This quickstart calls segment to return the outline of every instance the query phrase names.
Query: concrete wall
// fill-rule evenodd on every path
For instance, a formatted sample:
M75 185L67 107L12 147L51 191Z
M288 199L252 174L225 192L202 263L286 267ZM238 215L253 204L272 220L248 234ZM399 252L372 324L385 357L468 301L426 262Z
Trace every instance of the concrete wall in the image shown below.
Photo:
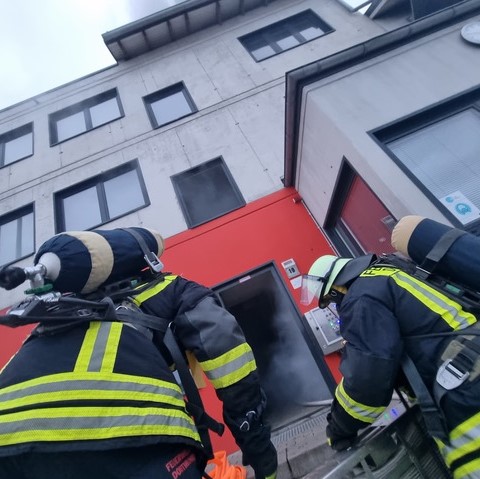
M324 224L339 172L341 162L344 156L396 218L409 214L424 215L445 223L450 223L437 208L366 132L392 122L478 85L480 81L478 64L480 52L478 48L462 40L460 31L464 24L476 20L472 19L456 25L400 48L395 49L374 59L326 78L304 89L302 129L300 137L296 186L319 225Z
M260 198L282 188L284 135L284 94L285 72L384 32L384 28L359 14L351 14L335 1L299 0L279 0L270 4L185 38L162 48L70 83L8 108L0 112L0 134L32 121L34 125L34 156L0 169L0 215L34 201L36 248L54 234L54 193L133 159L138 159L146 184L151 205L107 224L107 228L131 225L142 225L159 229L167 238L187 228L169 176L222 155L247 202ZM238 37L310 8L334 28L335 32L259 63L255 62L239 42ZM125 117L51 147L48 132L48 115L112 88L118 89ZM180 81L185 83L199 111L195 114L153 131L141 97ZM0 296L0 307L10 304L21 296L21 292L2 292ZM16 263L23 266L31 264L33 256Z

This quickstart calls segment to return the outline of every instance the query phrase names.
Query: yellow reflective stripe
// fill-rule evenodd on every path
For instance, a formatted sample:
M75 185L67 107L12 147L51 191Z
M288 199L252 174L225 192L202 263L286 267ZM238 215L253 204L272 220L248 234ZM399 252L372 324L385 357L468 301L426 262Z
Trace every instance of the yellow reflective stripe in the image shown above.
M163 290L174 281L177 277L177 275L168 275L164 277L163 281L160 282L140 293L133 298L134 303L139 306L144 302L157 294Z
M385 406L377 407L367 406L352 399L346 392L344 388L344 381L343 377L336 389L335 395L338 401L345 411L354 418L363 422L372 423L381 415L386 408Z
M480 449L480 413L478 413L471 417L452 430L450 434L450 443L451 447L447 447L445 453L445 459L448 465L450 465L456 460L472 452Z
M215 388L221 388L226 387L235 383L242 379L252 372L256 370L256 363L250 346L246 343L243 343L216 358L205 361L199 363L201 367Z
M89 366L95 343L101 324L100 322L91 322L87 330L79 353L77 359L74 369L74 371L78 372L83 371L83 372L87 371Z
M216 358L205 361L200 362L201 367L205 372L209 372L222 367L246 354L251 353L251 348L247 343L243 343L221 355Z
M406 290L428 308L440 316L453 330L463 329L473 324L477 321L474 315L462 310L461 305L435 289L398 269L388 268L371 268L360 275L363 276L387 276L392 278L398 286Z
M103 359L101 366L101 372L113 372L113 369L117 355L119 343L123 326L121 323L111 323L111 327L107 342Z
M108 407L63 407L61 408L51 408L13 413L0 418L0 445L6 445L40 441L69 441L105 439L119 437L159 435L182 436L201 441L192 420L184 411L160 408Z
M87 373L64 373L38 378L0 389L0 411L31 405L36 405L55 401L78 400L96 400L109 399L150 401L169 404L180 407L184 407L184 402L181 390L177 384L146 377L141 377L119 374Z
M227 387L239 381L245 377L252 372L256 370L256 364L254 360L252 360L237 370L229 374L219 378L215 379L210 379L215 389Z
M470 476L471 474L480 472L480 458L478 458L461 466L454 471L454 479L459 479L471 477L473 479L473 477L478 477L478 475Z

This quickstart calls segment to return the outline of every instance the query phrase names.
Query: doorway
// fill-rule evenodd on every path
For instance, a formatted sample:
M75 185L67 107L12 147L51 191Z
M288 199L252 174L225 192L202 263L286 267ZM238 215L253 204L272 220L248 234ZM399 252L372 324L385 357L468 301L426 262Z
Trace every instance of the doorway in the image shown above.
M274 263L269 263L212 288L218 293L227 310L235 316L253 350L262 386L267 394L268 402L265 415L273 430L282 428L318 411L325 401L331 399L336 384L317 343L312 340L307 331L306 321L296 306Z

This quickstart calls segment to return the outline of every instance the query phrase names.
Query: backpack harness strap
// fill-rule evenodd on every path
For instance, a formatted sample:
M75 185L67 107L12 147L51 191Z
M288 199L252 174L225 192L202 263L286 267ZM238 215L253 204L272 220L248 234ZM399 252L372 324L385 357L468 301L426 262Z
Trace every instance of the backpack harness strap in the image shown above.
M138 243L144 254L144 258L153 273L160 273L164 266L155 253L151 251L143 238L135 229L131 228L121 228L125 231L132 235Z
M439 439L444 443L448 443L449 437L445 416L437 404L428 390L415 365L408 355L404 354L401 361L401 365L404 372L416 397L428 431L431 435Z
M417 266L418 276L422 279L427 279L434 271L438 264L458 238L466 234L466 231L454 228L456 229L451 229L444 233L429 252L421 264Z

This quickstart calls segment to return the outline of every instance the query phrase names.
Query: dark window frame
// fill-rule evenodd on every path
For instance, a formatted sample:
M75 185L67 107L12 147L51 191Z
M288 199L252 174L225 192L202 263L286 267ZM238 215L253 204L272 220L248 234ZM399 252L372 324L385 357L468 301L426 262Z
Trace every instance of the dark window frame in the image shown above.
M88 98L80 102L53 113L49 114L49 122L50 146L54 146L77 137L117 120L121 119L125 116L122 103L117 88L114 88L109 90ZM116 99L120 115L117 117L93 127L90 110L91 108L111 99ZM81 112L83 111L86 129L79 133L61 140L58 139L58 133L57 124L58 122Z
M312 9L308 9L276 22L244 35L238 38L240 42L254 60L258 63L305 44L323 37L335 31L333 27L326 22L317 14ZM306 39L297 31L293 29L293 24L303 17L306 18L314 19L317 25L324 33L312 39ZM300 43L285 49L278 46L277 41L272 38L272 32L281 27L286 27L294 38ZM256 59L252 53L252 49L249 47L249 43L258 38L260 38L275 51L274 53L262 59Z
M23 255L18 256L17 258L13 260L3 264L0 263L0 266L5 266L10 265L30 256L35 253L35 211L34 204L33 202L5 214L0 217L0 228L6 224L12 221L17 220L32 213L33 217L33 236L32 241L33 245L33 249L30 253ZM17 245L17 252L18 250L18 243Z
M186 222L189 229L196 227L214 220L240 208L245 206L246 202L227 165L222 156L220 156L171 176L172 184ZM222 170L234 196L238 203L235 207L204 220L195 220L188 208L184 194L178 183L184 177L197 174L203 170L206 170L218 164L221 166Z
M31 122L26 124L0 135L0 168L8 166L22 160L33 156L34 152L34 135L33 122ZM9 163L5 163L5 144L11 141L29 135L27 134L32 134L32 152Z
M155 129L163 127L198 112L198 109L184 82L182 81L147 95L142 98L150 121L153 129ZM182 92L188 105L191 110L191 112L159 125L151 104L180 92Z
M480 86L468 90L428 106L415 112L367 132L373 140L394 162L402 171L455 227L480 235L480 219L467 225L463 225L447 207L433 194L389 148L387 143L409 135L429 126L472 108L480 112Z
M135 212L150 205L150 201L140 165L137 159L135 159L95 176L54 193L54 206L55 228L56 233L60 233L66 231L65 226L65 212L63 202L66 199L90 188L95 187L97 192L97 196L101 217L101 222L86 229L91 230L122 217ZM144 205L136 207L121 214L116 216L110 217L108 212L107 199L104 187L105 182L129 172L135 170L138 176L139 184L144 200Z
M353 184L356 178L359 178L368 188L374 196L379 198L369 186L364 179L353 167L347 159L343 156L340 166L339 173L337 177L332 196L328 207L323 229L340 256L353 257L364 255L366 253L355 238L340 222L345 205L348 199ZM382 202L383 207L387 210L393 221L397 222L395 218Z

